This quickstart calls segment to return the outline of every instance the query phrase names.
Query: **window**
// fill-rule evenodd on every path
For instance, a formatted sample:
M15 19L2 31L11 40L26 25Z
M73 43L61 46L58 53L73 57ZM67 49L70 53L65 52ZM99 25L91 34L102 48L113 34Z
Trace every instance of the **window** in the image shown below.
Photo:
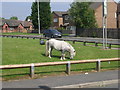
M55 22L58 22L58 19L56 18L55 17L53 21Z
M14 28L10 28L11 32Z
M117 14L115 12L115 18L117 18Z
M6 29L9 27L5 26L5 30Z
M76 30L76 26L71 26L70 30Z

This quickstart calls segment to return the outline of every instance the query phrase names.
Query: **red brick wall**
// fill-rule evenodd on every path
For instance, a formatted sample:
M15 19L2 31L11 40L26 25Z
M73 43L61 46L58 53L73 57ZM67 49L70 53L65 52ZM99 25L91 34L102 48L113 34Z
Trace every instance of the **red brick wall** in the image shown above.
M52 19L53 24L52 27L54 28L58 28L59 26L59 16L57 16L57 15L53 13L53 21ZM56 18L58 19L58 22L54 22L55 17Z
M9 32L10 30L9 26L5 23L2 28L3 30L3 32Z
M114 2L110 2L106 3L108 4L108 9L107 14L108 12L107 19L107 28L117 28L117 22L115 16L115 15L117 8L117 4ZM103 16L102 11L102 7L103 9L102 5L96 9L95 12L96 20L99 28L102 28L102 24L103 20L101 19L103 18L102 14Z
M10 27L5 23L2 27L2 31L3 33L10 32L22 32L27 33L27 29L28 30L33 30L33 26L32 25L28 28L24 28L21 24L17 27ZM31 31L29 31L29 32L30 32Z
M117 28L117 22L115 16L115 14L117 10L117 4L114 2L110 2L106 3L108 4L108 9L107 14L108 12L107 19L107 28ZM102 5L96 9L95 12L96 20L99 28L102 28Z
M18 32L23 32L21 31L25 28L20 24L17 28Z

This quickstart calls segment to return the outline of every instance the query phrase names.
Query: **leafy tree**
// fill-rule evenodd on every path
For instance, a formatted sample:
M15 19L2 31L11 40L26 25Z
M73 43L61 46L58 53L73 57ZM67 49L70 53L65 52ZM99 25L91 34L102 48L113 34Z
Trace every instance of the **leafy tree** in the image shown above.
M74 2L70 5L71 7L69 10L69 14L70 12L71 19L78 29L79 28L92 28L97 27L96 20L95 19L94 10L93 10L88 6L92 3L86 2Z
M26 21L28 21L29 18L31 21L31 16L27 16L25 20Z
M18 18L19 17L13 16L11 17L9 18L13 20L18 20Z
M50 2L39 2L39 6L40 14L39 12L40 18L40 28L43 29L48 29L50 27L51 23L51 13ZM38 15L37 2L33 2L31 9L32 9L31 17L32 21L33 24L35 29L39 28L38 27Z
M0 19L4 19L6 18L0 17Z

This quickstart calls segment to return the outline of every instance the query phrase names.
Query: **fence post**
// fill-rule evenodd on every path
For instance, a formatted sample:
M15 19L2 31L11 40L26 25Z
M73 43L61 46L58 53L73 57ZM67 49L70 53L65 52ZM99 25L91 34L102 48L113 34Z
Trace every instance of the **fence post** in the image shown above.
M98 58L98 61L96 63L96 69L99 73L100 72L101 64L101 62Z
M98 43L96 41L95 44L96 48L98 45Z
M86 46L86 41L85 42L84 40L83 45Z
M34 64L31 64L30 69L30 77L33 78L34 76Z
M70 70L71 66L70 65L70 61L68 61L68 63L66 65L66 72L69 76L70 74Z
M73 44L75 44L75 40L73 40Z
M32 38L35 39L35 37Z
M109 44L109 49L111 49L111 44Z

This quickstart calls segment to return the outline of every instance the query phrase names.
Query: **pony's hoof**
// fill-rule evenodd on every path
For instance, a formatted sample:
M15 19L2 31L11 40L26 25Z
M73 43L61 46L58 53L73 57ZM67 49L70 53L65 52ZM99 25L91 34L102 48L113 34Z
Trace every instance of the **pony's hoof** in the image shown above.
M62 58L59 60L64 60Z
M52 58L50 57L49 57L50 59Z

